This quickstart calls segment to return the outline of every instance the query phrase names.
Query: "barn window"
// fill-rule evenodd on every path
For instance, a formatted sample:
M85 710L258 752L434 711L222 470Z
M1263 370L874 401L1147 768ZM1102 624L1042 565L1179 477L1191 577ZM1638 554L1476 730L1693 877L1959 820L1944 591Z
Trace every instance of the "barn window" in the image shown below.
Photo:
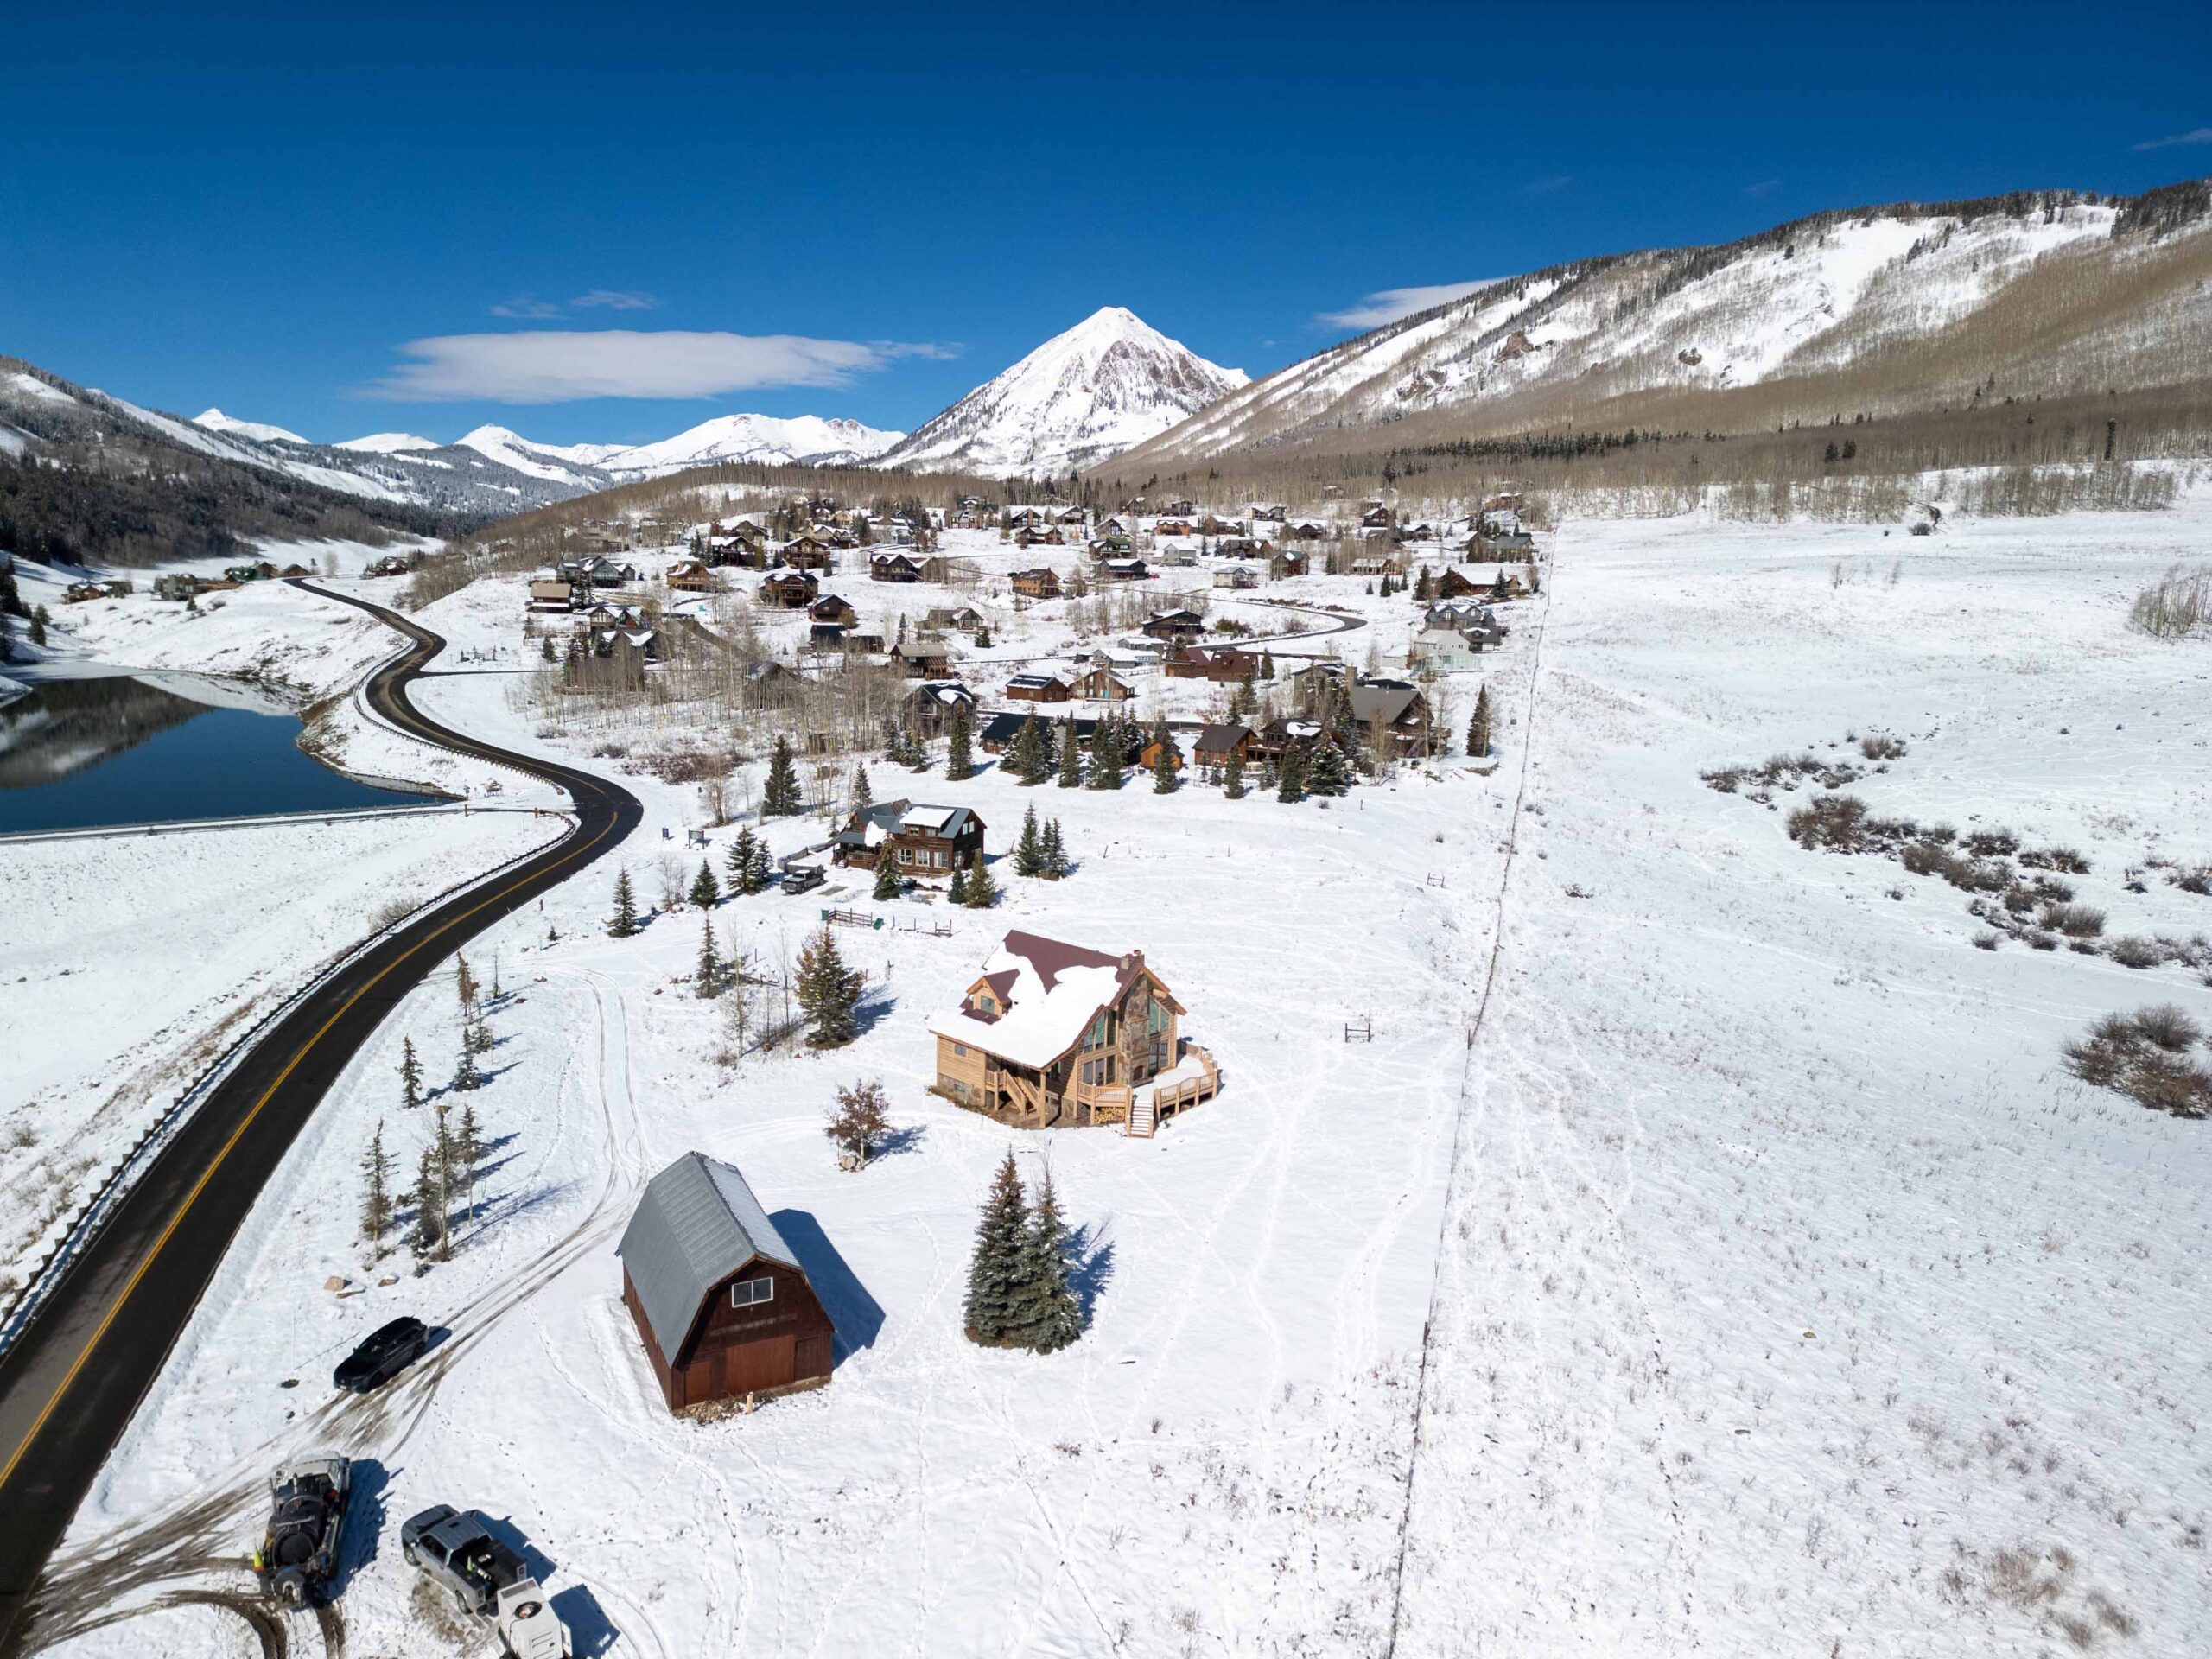
M757 1277L734 1281L729 1289L733 1307L743 1307L766 1303L772 1300L775 1281L770 1277Z

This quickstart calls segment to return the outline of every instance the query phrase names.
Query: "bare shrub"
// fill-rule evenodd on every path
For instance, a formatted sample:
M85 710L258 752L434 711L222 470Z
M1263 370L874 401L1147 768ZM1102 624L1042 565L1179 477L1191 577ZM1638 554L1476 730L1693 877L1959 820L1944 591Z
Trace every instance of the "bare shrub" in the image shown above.
M2164 1005L2143 1009L2132 1015L2109 1015L2097 1021L2084 1038L2069 1045L2064 1052L2066 1065L2086 1083L2122 1092L2145 1107L2183 1117L2201 1118L2212 1114L2212 1071L2187 1057L2187 1051L2202 1039L2202 1029L2177 1007Z
M1977 857L1986 858L2012 855L2018 851L2019 843L2017 836L2005 830L1975 831L1967 836L1966 843L1967 849Z
M2075 938L2093 938L2102 934L2107 918L2103 912L2093 906L2080 904L2054 903L2046 906L2041 918L2043 925Z
M1888 760L1903 757L1908 752L1904 741L1890 734L1877 733L1862 737L1859 742L1859 753L1869 760Z
M1919 840L1908 844L1900 854L1900 861L1910 873L1924 875L1940 874L1952 857L1940 844L1929 840Z
M2056 936L2046 931L2036 931L2029 933L2026 937L2031 946L2038 951L2056 951L2059 942Z
M880 1080L869 1079L837 1090L836 1104L824 1129L829 1139L857 1166L865 1165L875 1149L891 1133L887 1096Z
M2019 862L2030 868L2050 870L2075 874L2088 874L2090 868L2089 861L2075 850L2063 846L2024 850L2018 854Z
M1994 931L1983 930L1974 935L1972 942L1975 948L1993 952L1998 949L2001 936Z
M2212 621L2212 569L2201 567L2190 571L2176 563L2156 582L2140 591L2131 607L2130 620L2135 627L2158 639L2182 639Z
M2129 936L2113 941L2107 949L2107 957L2120 965L2133 969L2145 969L2160 965L2166 958L2166 950L2158 941L2139 936Z
M1846 851L1859 846L1867 810L1865 802L1854 796L1834 796L1815 800L1791 814L1786 823L1789 836L1808 850L1824 847Z
M2185 892L2200 896L2212 895L2212 865L2202 865L2179 870L2169 876L2170 883Z

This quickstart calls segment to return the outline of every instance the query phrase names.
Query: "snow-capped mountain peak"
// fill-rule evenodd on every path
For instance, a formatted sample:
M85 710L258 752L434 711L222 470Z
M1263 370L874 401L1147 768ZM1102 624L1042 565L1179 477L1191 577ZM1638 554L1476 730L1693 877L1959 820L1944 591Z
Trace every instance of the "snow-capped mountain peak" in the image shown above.
M963 468L998 475L1048 475L1092 464L1152 438L1249 381L1243 371L1214 365L1151 327L1126 308L1109 305L1055 337L931 420L882 457L883 465L926 468Z
M277 442L308 446L313 442L288 429L272 424L237 419L226 415L218 408L211 407L193 418L193 424L208 430L263 442Z
M335 448L362 453L382 454L397 454L435 449L443 447L438 441L411 434L391 432L372 434L338 442Z

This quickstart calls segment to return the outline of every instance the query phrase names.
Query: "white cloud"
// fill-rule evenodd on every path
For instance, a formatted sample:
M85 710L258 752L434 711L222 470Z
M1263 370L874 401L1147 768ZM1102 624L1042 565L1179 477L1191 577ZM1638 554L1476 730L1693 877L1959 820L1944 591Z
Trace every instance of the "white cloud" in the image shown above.
M562 308L555 303L539 301L525 294L489 308L492 315L504 318L541 320L556 317L562 315Z
M1466 295L1489 285L1495 278L1470 282L1391 289L1370 294L1357 304L1342 310L1319 314L1317 322L1334 327L1360 329L1376 327Z
M2133 144L2133 149L2137 152L2151 151L2173 147L2212 144L2212 127L2201 127L2197 129Z
M367 396L397 401L490 401L513 404L548 404L596 397L692 398L743 390L779 387L836 387L903 356L948 356L937 346L828 340L787 335L750 336L722 332L543 331L433 336L408 342L399 349L406 359L366 389Z
M603 308L625 312L656 308L658 302L652 296L639 292L599 289L595 289L575 298L569 303L573 308Z

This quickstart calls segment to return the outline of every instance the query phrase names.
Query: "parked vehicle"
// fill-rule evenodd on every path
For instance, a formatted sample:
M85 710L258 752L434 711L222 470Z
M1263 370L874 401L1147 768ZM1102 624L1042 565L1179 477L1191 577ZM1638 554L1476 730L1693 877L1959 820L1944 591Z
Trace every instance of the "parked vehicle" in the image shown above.
M279 1466L270 1478L270 1512L264 1539L253 1556L253 1566L263 1592L295 1606L305 1606L321 1596L335 1570L350 1491L350 1461L340 1455L304 1458Z
M823 885L827 875L823 867L817 865L799 865L786 868L781 881L782 891L788 894L801 894Z
M478 1510L458 1511L441 1503L410 1517L401 1528L403 1559L446 1591L464 1615L492 1621L507 1654L517 1659L567 1659L569 1650L567 1631L551 1610L544 1592L516 1553L492 1534L486 1518Z
M363 1340L334 1370L334 1385L340 1390L358 1394L370 1393L419 1358L429 1344L429 1329L421 1319L408 1315L390 1322Z

